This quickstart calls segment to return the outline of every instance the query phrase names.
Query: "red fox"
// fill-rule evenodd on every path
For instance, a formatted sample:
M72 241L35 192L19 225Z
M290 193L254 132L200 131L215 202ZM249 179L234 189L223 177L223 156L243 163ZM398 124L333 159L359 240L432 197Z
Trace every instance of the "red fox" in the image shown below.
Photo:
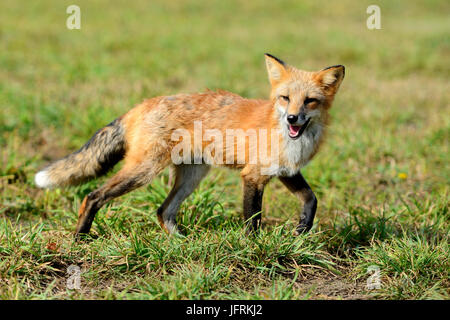
M148 183L167 166L175 167L176 176L173 188L157 211L158 221L167 233L177 233L176 216L181 204L195 189L208 172L211 165L239 169L243 183L243 213L249 232L257 231L260 227L262 201L264 188L271 178L278 177L285 186L303 202L299 223L294 233L299 234L311 229L317 206L316 197L300 171L316 154L322 142L329 117L328 111L345 74L345 66L335 65L316 72L302 71L269 54L264 54L271 88L270 100L249 99L221 90L195 94L184 94L156 97L146 100L98 131L81 149L49 165L35 176L36 185L43 188L77 184L102 175L124 158L123 168L104 185L86 196L80 206L76 234L88 233L98 210L109 201Z

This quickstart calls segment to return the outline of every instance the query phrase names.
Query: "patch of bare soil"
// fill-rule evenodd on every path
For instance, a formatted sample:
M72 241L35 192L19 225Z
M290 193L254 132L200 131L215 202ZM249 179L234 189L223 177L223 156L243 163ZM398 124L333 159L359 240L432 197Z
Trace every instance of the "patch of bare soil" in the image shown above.
M365 281L353 281L348 279L344 276L339 276L331 274L323 274L321 275L315 275L311 278L310 276L305 279L299 279L296 284L297 287L307 295L309 299L324 300L363 300L374 299L368 293L365 287Z

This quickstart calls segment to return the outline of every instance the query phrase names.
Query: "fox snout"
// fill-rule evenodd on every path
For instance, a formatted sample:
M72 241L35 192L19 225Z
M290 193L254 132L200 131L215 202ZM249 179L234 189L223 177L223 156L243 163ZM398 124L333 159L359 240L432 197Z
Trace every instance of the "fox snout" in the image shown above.
M312 118L308 118L307 120L303 122L304 123L300 125L296 124L288 124L288 128L289 136L291 139L297 139L303 134L307 127L311 119Z
M311 119L305 112L302 111L298 114L288 114L286 117L289 135L291 139L296 139L300 137L306 129Z
M305 112L301 112L298 114L288 114L286 119L289 124L294 125L304 125L308 118Z

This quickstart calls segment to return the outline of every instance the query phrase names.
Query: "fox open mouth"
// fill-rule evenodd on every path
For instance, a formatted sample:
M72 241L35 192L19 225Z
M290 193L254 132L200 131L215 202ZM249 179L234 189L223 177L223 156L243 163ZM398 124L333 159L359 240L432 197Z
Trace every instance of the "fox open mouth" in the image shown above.
M308 118L305 123L301 126L297 126L289 124L288 127L289 133L289 137L293 139L297 139L302 135L309 123L311 118Z

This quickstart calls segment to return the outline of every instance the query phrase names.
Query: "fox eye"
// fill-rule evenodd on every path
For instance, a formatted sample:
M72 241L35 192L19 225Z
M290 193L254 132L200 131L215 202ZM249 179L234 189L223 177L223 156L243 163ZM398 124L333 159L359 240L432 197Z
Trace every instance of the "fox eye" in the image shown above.
M281 95L283 96L280 96L284 101L289 102L290 100L288 96Z
M314 102L318 102L319 100L315 98L306 98L304 101L304 105L306 105Z

